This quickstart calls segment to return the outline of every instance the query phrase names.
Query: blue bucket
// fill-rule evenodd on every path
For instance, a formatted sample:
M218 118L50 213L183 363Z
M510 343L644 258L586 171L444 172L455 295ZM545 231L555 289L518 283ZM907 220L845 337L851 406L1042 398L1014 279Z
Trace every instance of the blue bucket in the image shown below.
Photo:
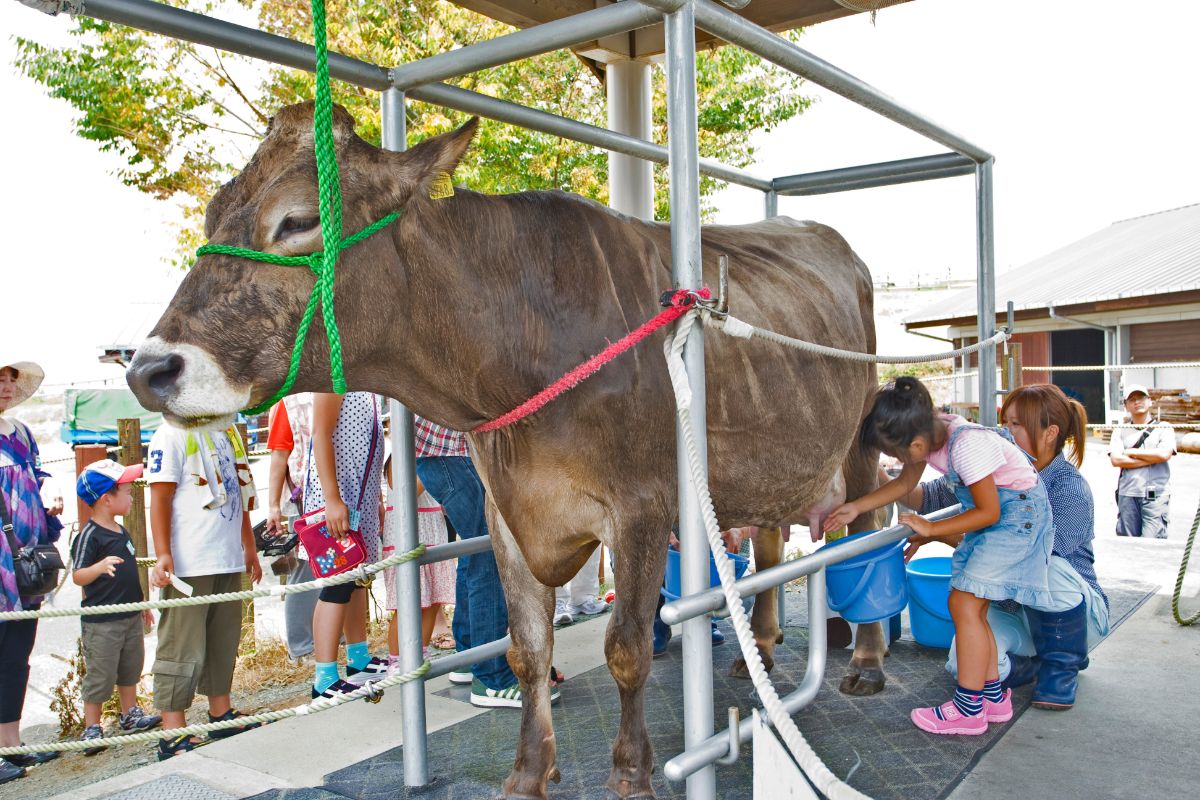
M910 609L910 622L913 635L919 644L932 648L949 649L956 631L948 609L952 559L948 557L930 557L910 561L906 570L911 600Z
M905 541L901 540L860 554L826 568L829 607L849 622L864 624L884 620L899 614L906 605L908 599L903 556ZM838 547L866 536L872 531L849 536L824 545L822 550Z
M681 596L681 585L680 552L670 547L667 552L667 559L665 585L661 592L668 602L676 600ZM741 578L747 570L750 558L728 552L728 557L733 563L736 578ZM720 581L713 555L710 550L709 554L710 568L710 587L720 586Z

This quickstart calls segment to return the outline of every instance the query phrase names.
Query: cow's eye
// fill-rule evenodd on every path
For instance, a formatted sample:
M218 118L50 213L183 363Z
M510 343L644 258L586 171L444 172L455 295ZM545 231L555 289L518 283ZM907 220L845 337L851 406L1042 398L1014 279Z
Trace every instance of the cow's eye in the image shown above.
M276 242L289 236L309 231L316 228L320 225L319 217L306 215L300 215L289 215L280 223L275 235Z

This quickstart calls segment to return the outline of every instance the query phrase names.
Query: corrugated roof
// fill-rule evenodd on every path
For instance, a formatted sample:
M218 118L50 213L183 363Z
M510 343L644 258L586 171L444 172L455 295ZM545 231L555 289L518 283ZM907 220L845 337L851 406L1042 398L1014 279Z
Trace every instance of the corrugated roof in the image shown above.
M1027 264L997 276L996 285L997 308L1001 310L1010 299L1016 310L1037 309L1200 289L1200 203L1121 221ZM976 292L972 287L906 317L904 323L911 326L921 322L974 316L976 312Z

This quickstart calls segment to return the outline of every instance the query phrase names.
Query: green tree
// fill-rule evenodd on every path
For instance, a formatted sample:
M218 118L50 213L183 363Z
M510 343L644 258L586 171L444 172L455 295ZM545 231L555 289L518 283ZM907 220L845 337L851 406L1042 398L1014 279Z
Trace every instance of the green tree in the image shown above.
M77 110L76 133L124 159L116 175L122 182L163 200L174 199L183 211L176 264L187 267L202 236L203 210L214 191L249 159L275 108L313 96L313 76L306 72L265 65L247 58L80 16L73 22L71 47L52 48L19 36L16 67ZM801 112L811 102L799 93L801 80L734 47L701 52L697 58L700 155L742 167L753 161L752 131L767 130ZM380 65L404 63L503 35L512 28L442 0L328 0L329 49ZM607 202L607 155L587 145L485 120L475 144L455 179L477 190L497 193L557 187ZM604 89L585 62L564 50L464 76L455 85L603 127L606 122ZM254 24L263 30L302 41L311 41L311 11L308 0L171 0L174 5ZM334 81L333 98L353 114L365 139L380 142L380 116L377 93ZM410 142L447 131L464 121L466 115L411 101L406 112ZM661 68L654 68L654 140L666 141L665 79ZM656 213L663 220L668 214L665 175L658 169ZM702 177L701 196L711 195L718 183Z

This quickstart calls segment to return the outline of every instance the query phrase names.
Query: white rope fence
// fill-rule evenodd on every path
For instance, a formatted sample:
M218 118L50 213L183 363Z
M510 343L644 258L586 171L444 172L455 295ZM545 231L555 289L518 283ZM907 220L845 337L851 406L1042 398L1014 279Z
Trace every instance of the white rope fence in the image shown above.
M691 311L679 320L673 337L667 337L665 354L676 398L677 412L683 436L693 483L698 498L706 534L715 562L735 633L753 683L769 719L800 766L819 790L832 800L870 800L867 796L842 781L827 767L809 745L784 707L765 670L744 609L741 596L734 586L736 580L733 567L726 554L697 446L691 429L690 412L692 396L682 355L685 342L699 312ZM802 349L820 348L814 352L857 360L874 359L870 354L854 353L802 342ZM798 340L773 335L761 337L793 346ZM729 317L721 328L728 332Z
M94 615L219 603L301 593L355 581L365 582L370 576L383 570L418 558L425 553L426 546L422 544L412 550L392 556L370 565L364 565L338 575L306 582L273 586L266 588L154 601L69 608L46 608L35 610L0 612L0 622L15 620Z
M0 748L0 756L47 752L70 752L102 747L118 746L200 734L223 729L238 728L258 723L268 723L292 717L318 713L358 699L366 699L370 702L378 702L381 698L383 689L418 679L424 676L431 667L431 662L426 660L415 669L402 674L390 676L373 683L369 683L352 692L330 698L325 697L317 698L310 703L290 708L237 717L230 720L192 725L174 729L125 734L96 740L80 740Z

